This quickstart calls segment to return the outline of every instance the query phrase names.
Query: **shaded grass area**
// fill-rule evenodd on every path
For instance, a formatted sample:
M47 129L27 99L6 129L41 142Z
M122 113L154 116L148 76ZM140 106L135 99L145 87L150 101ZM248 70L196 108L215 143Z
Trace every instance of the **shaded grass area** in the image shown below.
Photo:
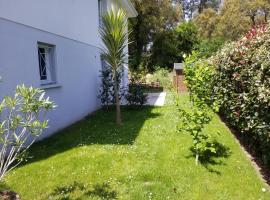
M165 107L145 107L138 109L123 108L124 125L119 127L114 124L114 110L101 110L56 135L34 145L30 152L32 157L29 161L13 171L6 179L6 186L20 194L25 200L58 199L132 199L136 200L153 199L163 200L168 199L184 199L188 200L195 199L236 199L270 199L269 189L261 179L227 127L215 115L212 122L203 130L210 132L216 139L216 143L220 152L214 156L206 155L201 164L196 167L192 151L190 149L192 141L189 135L177 132L176 128L178 119L177 109L174 105L170 94L168 94ZM181 94L181 105L186 107L190 105L187 94ZM263 193L262 188L268 190Z

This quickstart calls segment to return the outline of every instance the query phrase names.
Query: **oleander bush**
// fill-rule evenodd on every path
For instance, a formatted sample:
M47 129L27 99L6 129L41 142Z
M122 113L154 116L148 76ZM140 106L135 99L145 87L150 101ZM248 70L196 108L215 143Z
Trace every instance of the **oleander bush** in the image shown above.
M27 151L30 147L48 126L48 121L46 117L47 113L54 108L55 108L55 104L47 97L45 99L45 93L43 90L30 87L29 88L22 85L17 87L14 97L9 96L5 96L0 105L0 113L1 117L0 124L0 181L3 181L5 175L22 162L25 158Z

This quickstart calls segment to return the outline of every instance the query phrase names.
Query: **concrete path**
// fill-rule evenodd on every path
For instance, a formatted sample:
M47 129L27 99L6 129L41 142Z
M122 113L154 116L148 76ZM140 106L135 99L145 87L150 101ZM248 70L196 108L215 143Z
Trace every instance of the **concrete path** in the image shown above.
M166 94L166 92L163 92L159 93L147 93L148 97L147 103L145 105L159 106L163 106L165 102Z

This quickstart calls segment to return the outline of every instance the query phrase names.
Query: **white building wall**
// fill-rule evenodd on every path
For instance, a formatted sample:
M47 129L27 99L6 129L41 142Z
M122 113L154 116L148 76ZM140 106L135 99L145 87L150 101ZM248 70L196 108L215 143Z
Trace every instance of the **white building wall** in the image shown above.
M0 0L0 18L3 18L43 30L66 37L97 46L99 46L100 42L98 38L98 25L99 21L98 14L98 0Z
M5 95L12 95L17 84L24 84L28 86L40 87L39 66L38 60L37 41L55 45L56 51L56 71L58 87L45 89L46 93L58 106L54 111L50 112L48 117L50 121L50 129L42 136L46 137L54 132L67 126L77 121L100 107L98 96L100 83L99 76L99 70L101 69L99 49L93 46L82 43L29 27L6 20L0 18L0 73L3 79L0 83L0 100Z

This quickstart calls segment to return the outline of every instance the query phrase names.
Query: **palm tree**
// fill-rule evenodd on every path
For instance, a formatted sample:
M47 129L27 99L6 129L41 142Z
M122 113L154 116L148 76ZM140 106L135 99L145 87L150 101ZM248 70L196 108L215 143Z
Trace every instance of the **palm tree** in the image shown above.
M121 71L127 62L127 47L128 43L127 42L129 33L128 30L128 24L127 19L125 13L122 9L117 10L113 8L105 14L102 18L102 23L100 27L100 32L104 47L102 49L102 59L104 59L111 69L113 78L114 92L115 101L116 107L116 122L118 125L122 124L120 105L119 94L119 90L118 75Z

